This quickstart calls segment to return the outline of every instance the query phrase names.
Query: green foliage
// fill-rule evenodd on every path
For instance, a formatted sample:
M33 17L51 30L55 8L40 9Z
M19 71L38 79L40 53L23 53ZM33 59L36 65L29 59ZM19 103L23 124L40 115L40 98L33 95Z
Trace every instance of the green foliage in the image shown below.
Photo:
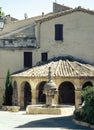
M79 110L74 111L74 118L78 120L79 120L92 124L94 124L94 87L88 87L90 86L86 87L84 90L83 89L81 93L84 99L85 103L85 105L81 108L79 108Z
M2 105L12 105L12 94L13 90L11 84L11 80L10 71L8 70L6 78L5 87L5 91L4 100L4 104Z
M5 14L2 10L2 7L0 7L0 16L3 16L1 17L5 16Z
M87 87L82 91L82 95L83 97L85 102L85 106L83 108L82 116L83 116L85 121L89 123L94 124L94 87Z
M74 113L74 118L78 120L81 120L80 110L75 110Z

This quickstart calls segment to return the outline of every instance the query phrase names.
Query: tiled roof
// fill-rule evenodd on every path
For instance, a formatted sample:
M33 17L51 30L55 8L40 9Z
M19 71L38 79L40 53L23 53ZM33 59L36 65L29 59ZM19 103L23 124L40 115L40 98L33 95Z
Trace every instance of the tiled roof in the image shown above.
M23 72L17 74L11 75L14 77L47 77L48 75L49 67L51 67L52 77L94 77L94 66L92 66L88 64L83 64L76 61L62 60L58 60L60 61L51 61L50 63L43 65L34 67Z
M6 35L11 35L11 33L15 33L17 30L20 31L23 29L28 28L31 24L32 26L32 22L33 24L35 20L41 18L41 16L38 16L34 17L22 20L14 21L4 25L4 27L2 31L0 31L0 38L3 38L4 35L8 36Z
M47 14L42 17L42 15L33 17L27 19L15 21L9 23L4 25L4 27L2 31L0 31L0 38L3 38L4 34L6 37L7 35L11 35L13 33L17 32L18 29L18 32L29 27L31 25L36 21L37 22L42 22L55 18L65 15L69 14L73 12L82 11L82 12L94 15L94 11L86 9L79 7L78 7L74 9L69 8L69 10L62 11L57 13L51 13Z
M85 9L80 6L76 8L63 11L53 14L46 16L35 21L38 22L42 22L56 18L61 16L69 14L75 12L79 11L82 12L87 13L93 15L94 15L94 11L87 9Z

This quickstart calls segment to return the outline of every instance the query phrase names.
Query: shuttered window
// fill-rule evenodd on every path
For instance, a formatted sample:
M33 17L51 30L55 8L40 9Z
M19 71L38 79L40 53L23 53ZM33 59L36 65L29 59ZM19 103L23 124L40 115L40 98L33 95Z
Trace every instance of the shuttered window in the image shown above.
M55 24L55 40L63 40L63 24Z
M24 52L24 67L32 67L32 52Z

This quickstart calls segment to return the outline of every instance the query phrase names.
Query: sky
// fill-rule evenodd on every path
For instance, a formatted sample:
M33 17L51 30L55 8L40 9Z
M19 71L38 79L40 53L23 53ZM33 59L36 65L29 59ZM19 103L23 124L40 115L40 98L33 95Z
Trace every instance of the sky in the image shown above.
M62 4L62 5L64 4L66 6L72 7L74 8L80 6L85 8L88 9L94 10L94 0L0 0L0 7L2 7L2 11L6 12L5 13L5 15L11 14L10 15L13 17L19 19L24 19L24 14L26 13L29 19L29 17L31 17L39 15L43 14L41 13L44 12L44 14L51 12L52 12L53 8L53 2L57 2L58 4Z

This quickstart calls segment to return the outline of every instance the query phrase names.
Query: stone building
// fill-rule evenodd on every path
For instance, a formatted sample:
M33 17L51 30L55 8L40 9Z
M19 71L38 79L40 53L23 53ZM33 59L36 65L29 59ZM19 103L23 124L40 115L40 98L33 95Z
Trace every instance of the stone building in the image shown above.
M52 12L48 14L30 18L14 22L10 22L4 25L4 29L0 32L0 61L1 65L0 70L0 91L3 93L0 93L0 104L2 104L3 100L4 88L5 84L5 80L8 69L10 69L11 73L17 72L18 71L19 72L23 70L27 70L29 68L34 67L37 63L42 62L47 62L49 59L60 56L66 56L70 55L72 56L83 60L90 64L94 65L94 42L93 44L94 38L94 25L93 27L94 21L94 12L90 10L84 9L80 7L74 9L65 7L66 6L61 6L65 8L60 7L60 11L54 12ZM81 84L79 84L78 80L81 78L78 78L77 82L77 87L82 87L85 82ZM72 76L68 83L69 85L71 81L71 84L76 87L76 85L71 80ZM31 100L34 105L36 101L35 97ZM13 88L19 82L15 80L16 82L13 83ZM85 81L91 83L93 84L93 80L90 79L90 80ZM43 82L44 85L44 81L47 81L47 76L45 80L41 79ZM31 85L29 86L34 86L34 89L36 85ZM58 83L63 83L63 80ZM58 8L59 6L56 6L55 9ZM27 89L29 84L27 82ZM86 77L89 78L90 74ZM57 84L58 88L60 84ZM34 93L33 91L32 96L33 97ZM26 79L23 80L27 81ZM23 106L25 105L20 105Z
M45 104L46 102L45 94L43 92L45 83L48 81L48 75L49 67L51 67L51 73L53 82L55 83L57 88L58 92L55 97L55 104L59 104L58 105L62 104L73 105L75 104L76 109L80 106L82 102L81 91L84 88L88 86L91 86L91 88L94 84L94 67L93 67L90 65L86 64L82 64L78 62L74 61L64 60L59 60L55 61L51 61L48 63L43 65L37 66L20 73L12 75L12 84L14 92L13 93L13 102L14 106L16 104L20 106L23 108L30 104Z

